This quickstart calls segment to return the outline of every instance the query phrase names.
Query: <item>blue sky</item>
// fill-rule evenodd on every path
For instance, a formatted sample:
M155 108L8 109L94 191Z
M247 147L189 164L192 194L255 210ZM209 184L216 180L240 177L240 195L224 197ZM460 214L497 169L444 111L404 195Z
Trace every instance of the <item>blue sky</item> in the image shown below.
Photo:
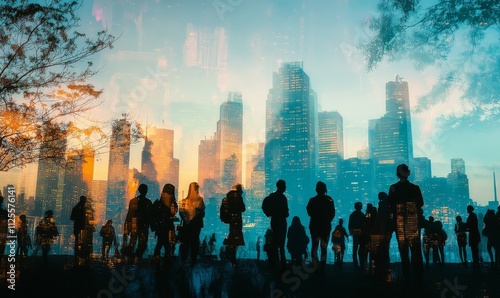
M101 119L118 118L124 112L130 113L132 118L151 125L175 130L175 157L180 159L181 182L178 189L186 191L189 183L197 179L197 150L200 139L211 138L216 128L220 103L225 100L228 91L242 91L244 106L244 143L264 141L265 103L269 89L272 85L272 73L277 70L281 62L301 60L319 99L320 109L324 111L338 110L344 118L345 157L353 157L368 141L367 133L368 121L382 116L385 111L385 83L400 75L409 83L411 107L415 107L420 96L428 92L438 78L438 66L416 71L409 61L382 62L374 72L367 73L364 68L364 58L356 45L371 34L366 28L366 19L376 14L376 2L339 0L333 1L267 1L263 0L177 1L118 1L96 0L85 2L79 12L82 19L82 29L89 33L105 28L119 37L114 49L104 51L95 58L95 64L103 70L91 80L98 87L104 89L104 104L94 112ZM432 159L433 176L446 176L450 170L450 158L462 157L466 163L472 198L482 204L493 198L492 173L494 167L499 167L500 130L480 123L469 128L454 129L436 126L436 119L442 115L462 112L462 107L458 100L461 90L456 90L446 101L423 113L412 113L413 142L416 156L426 156ZM206 70L199 66L187 67L184 57L188 24L197 31L212 32L224 32L226 52L218 70ZM106 179L108 157L104 152L96 164L95 179ZM142 144L133 146L130 166L140 169L140 152Z

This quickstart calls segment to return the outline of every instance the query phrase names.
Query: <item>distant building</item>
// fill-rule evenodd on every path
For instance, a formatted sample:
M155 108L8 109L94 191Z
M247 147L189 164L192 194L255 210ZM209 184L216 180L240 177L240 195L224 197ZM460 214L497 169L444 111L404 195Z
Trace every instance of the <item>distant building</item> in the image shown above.
M127 199L126 195L130 156L131 132L131 124L126 118L125 114L123 119L114 120L112 127L112 134L110 144L110 148L108 170L108 177L106 209L106 218L123 224L124 218L122 214L126 207L126 203Z
M412 172L412 177L410 180L414 181L413 182L418 184L419 182L423 181L432 177L431 165L431 161L429 158L425 157L415 157Z
M411 123L408 82L403 81L400 76L396 76L396 80L386 83L386 112L383 117L369 121L369 151L370 157L374 160L376 167L376 179L377 183L376 187L381 190L386 189L396 180L395 175L395 170L398 164L404 163L410 166L410 170L413 166L413 148Z
M378 202L377 195L378 191L375 190L375 176L374 174L375 170L373 160L370 159L364 160L357 158L349 158L342 161L341 166L341 170L339 175L340 185L340 190L335 203L337 208L352 211L353 204L358 201L362 202L364 206L368 203L374 203Z
M252 191L253 197L257 198L261 198L265 197L265 183L264 160L264 151L265 145L262 141L258 143L253 143L247 144L246 149L246 182L244 186Z
M282 64L278 71L273 76L273 87L270 89L266 103L266 137L265 160L266 192L275 191L275 184L278 179L285 179L287 183L287 196L297 204L306 203L310 196L308 194L315 186L317 174L318 155L317 136L318 123L317 118L317 94L311 89L309 76L303 71L303 62L291 62Z
M453 207L458 209L466 211L467 205L472 203L469 192L469 183L468 178L465 172L465 163L463 159L459 158L454 158L456 159L451 159L451 172L447 175L448 191L449 197Z
M198 181L199 185L204 197L209 197L215 193L217 184L218 176L218 163L216 158L217 146L217 140L213 138L208 140L201 140L198 149Z
M319 170L319 178L331 188L332 192L337 192L339 188L338 179L340 164L344 158L343 137L343 118L338 112L334 111L330 112L318 112L318 148Z

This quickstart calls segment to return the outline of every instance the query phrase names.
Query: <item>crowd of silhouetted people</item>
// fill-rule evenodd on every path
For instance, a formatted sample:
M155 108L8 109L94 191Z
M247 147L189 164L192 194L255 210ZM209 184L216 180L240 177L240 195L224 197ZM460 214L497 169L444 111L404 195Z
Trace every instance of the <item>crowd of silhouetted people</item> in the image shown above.
M283 179L276 182L276 190L262 200L262 211L270 220L270 225L263 238L259 237L256 243L257 260L261 260L261 243L271 269L275 268L283 272L293 266L303 265L309 257L308 245L311 245L310 258L315 274L325 274L328 249L331 245L335 265L343 266L347 240L352 237L352 258L355 268L371 272L376 280L385 281L391 273L390 247L391 237L395 234L401 260L403 276L406 281L412 279L418 284L423 282L424 267L429 266L431 257L433 263L443 266L445 262L444 247L449 238L443 227L443 223L432 216L426 218L423 211L424 201L419 187L408 180L410 171L407 165L401 164L395 169L399 181L391 185L388 192L379 192L378 205L368 204L364 213L362 202L355 202L346 227L343 219L339 219L332 230L335 213L334 200L327 193L327 185L319 180L316 185L316 195L308 200L306 210L309 217L308 232L298 216L294 216L288 226L289 211L286 190L286 183ZM180 243L179 253L182 264L194 265L200 255L215 255L216 233L200 242L200 233L204 226L205 206L198 183L192 182L185 198L177 202L173 184L165 184L159 198L153 202L147 197L148 187L145 183L138 186L138 196L130 200L123 228L122 243L120 248L112 220L107 220L100 230L99 235L102 239L102 260L111 263L110 250L114 246L114 255L134 264L140 264L146 249L150 231L155 233L156 242L153 258L158 267L170 266L176 243ZM480 220L470 204L467 208L468 215L466 221L457 215L454 230L461 262L464 266L468 266L466 245L470 246L473 268L478 268L482 261L480 244L482 236L487 238L485 245L493 269L499 268L498 252L500 248L500 211L488 210ZM245 245L242 214L246 209L243 197L243 186L237 183L223 198L219 210L220 220L228 226L229 233L222 243L220 258L229 261L237 269L237 248ZM33 242L28 232L28 225L25 214L19 217L21 221L17 230L17 254L22 257L28 256L28 248L34 248L33 256L41 249L43 262L47 264L49 251L59 234L54 219L54 211L48 210L36 227ZM73 223L75 265L87 265L91 259L93 235L95 231L94 210L86 197L82 195L69 216ZM4 253L6 244L8 213L2 206L3 197L0 197L0 251ZM291 258L287 262L285 247ZM479 222L484 223L484 228L480 231ZM161 262L161 250L165 253Z

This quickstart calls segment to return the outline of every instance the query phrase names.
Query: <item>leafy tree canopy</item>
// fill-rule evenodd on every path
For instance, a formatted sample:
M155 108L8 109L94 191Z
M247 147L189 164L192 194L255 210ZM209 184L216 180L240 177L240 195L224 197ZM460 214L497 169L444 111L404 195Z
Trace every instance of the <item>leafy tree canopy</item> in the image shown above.
M369 27L374 33L374 37L361 43L361 47L365 54L367 71L372 71L385 59L392 61L407 59L413 61L416 69L421 70L429 66L436 66L441 72L439 80L429 93L420 98L417 108L417 112L425 111L435 105L448 99L451 92L459 90L461 95L455 112L442 118L442 124L455 126L464 125L471 125L479 122L496 123L500 120L500 48L499 44L500 0L442 0L430 1L408 0L381 0L378 5L378 15L369 20Z
M96 90L93 85L87 84L86 80L96 74L98 70L93 69L91 59L93 55L107 48L111 48L116 38L104 31L98 32L92 37L78 31L80 20L76 13L81 4L76 1L49 0L45 1L5 0L0 3L0 163L0 170L4 171L46 158L62 158L70 141L75 140L88 146L90 142L102 142L106 137L96 122L89 117L88 112L101 103L99 98L103 90Z

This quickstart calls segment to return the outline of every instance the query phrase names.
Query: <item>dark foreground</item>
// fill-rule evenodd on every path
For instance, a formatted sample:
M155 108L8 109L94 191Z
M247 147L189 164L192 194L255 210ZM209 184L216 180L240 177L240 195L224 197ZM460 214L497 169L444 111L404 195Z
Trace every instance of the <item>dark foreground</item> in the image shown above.
M40 257L31 257L16 264L15 291L9 290L5 274L5 262L0 273L0 297L184 297L500 297L500 272L490 270L486 264L479 271L457 264L436 265L427 268L424 285L404 284L400 276L400 264L392 264L393 272L391 281L384 284L376 283L368 273L355 270L352 263L345 263L342 267L327 265L325 276L313 274L310 265L292 268L284 272L269 269L266 262L253 259L239 259L238 267L234 268L228 263L216 260L201 260L196 266L181 266L176 258L169 267L161 267L159 271L151 260L145 260L137 266L121 264L105 264L95 259L89 267L72 267L73 260L72 256L50 256L48 267L43 267Z

